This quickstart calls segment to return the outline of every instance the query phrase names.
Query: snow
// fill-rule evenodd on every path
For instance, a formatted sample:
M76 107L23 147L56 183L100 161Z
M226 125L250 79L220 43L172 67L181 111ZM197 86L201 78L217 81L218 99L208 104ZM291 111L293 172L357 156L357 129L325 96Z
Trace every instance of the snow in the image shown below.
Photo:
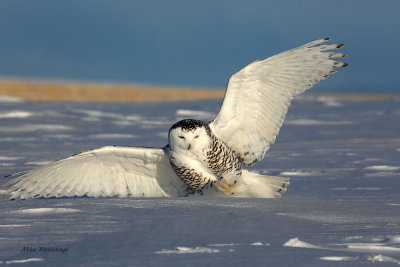
M358 259L358 257L354 257L338 256L327 256L325 257L320 257L321 260L332 261L349 261Z
M177 247L173 249L163 249L159 251L154 252L154 253L159 254L172 254L193 253L216 253L233 252L237 250L239 248L233 248L231 247L260 246L267 246L270 244L264 244L261 242L252 242L254 243L246 244L237 244L233 243L227 244L210 244L206 246L202 247L196 247L192 248L188 247ZM219 247L219 249L216 249L212 247ZM230 248L225 248L228 247Z
M302 241L298 238L292 238L283 244L283 246L290 247L310 248L315 249L323 249L322 247L316 246L306 242Z
M230 246L228 247L239 246L250 246L248 245L253 246L267 246L270 244L264 244L261 242L254 242L250 244L238 244L234 243L222 244L210 244L207 246L216 247L223 247Z
M30 162L26 162L25 165L33 165L40 166L45 165L49 163L51 163L51 161L28 161Z
M319 120L303 119L300 119L296 120L289 120L285 123L288 125L298 125L302 126L319 125L343 125L350 124L353 122L347 121L323 121Z
M0 103L10 103L23 102L24 100L20 98L3 95L0 95Z
M125 139L134 138L137 136L130 134L114 134L110 133L112 134L99 134L89 135L88 138L103 139Z
M27 118L33 115L33 113L32 112L20 111L12 111L10 112L0 113L0 118Z
M11 161L16 160L21 158L19 157L14 157L4 156L0 156L0 161Z
M0 228L17 227L25 227L30 225L17 224L13 224L11 225L0 225Z
M176 247L176 248L172 250L164 249L160 250L162 251L157 251L153 253L160 254L175 254L194 253L217 253L221 251L217 249L213 249L205 247L197 247L193 248L187 247Z
M21 126L13 127L8 127L0 128L0 132L12 133L25 132L46 131L60 131L71 130L74 128L70 126L51 124L26 124Z
M30 141L34 141L37 139L29 137L24 138L16 137L18 138L10 137L3 137L5 138L0 138L0 141L3 142L17 142Z
M70 213L81 212L81 211L77 209L65 208L33 208L31 209L24 209L20 210L12 211L12 213L19 214L45 214L64 213Z
M358 251L367 251L372 250L370 251L387 252L400 253L400 248L387 246L384 246L380 244L372 244L356 243L354 244L347 244L347 246L349 250Z
M400 166L392 166L381 165L377 166L368 166L363 169L368 170L386 171L396 171L400 170Z
M364 252L381 253L396 254L400 254L400 248L396 242L397 246L395 245L389 246L390 242L384 241L377 243L366 242L364 243L339 243L320 245L316 245L308 243L303 241L298 238L292 238L283 244L283 246L292 247L296 247L312 249L317 249L337 251L341 251Z
M251 243L250 245L255 246L261 246L265 245L261 242L253 242L255 243Z
M288 171L282 172L278 175L283 176L308 176L312 175L311 173L303 171L299 170L301 171Z
M279 136L263 160L249 168L257 172L291 177L291 184L281 199L219 199L196 196L185 198L70 198L11 201L0 198L0 264L61 266L109 266L113 265L142 266L352 266L390 265L400 264L400 166L399 162L400 124L399 99L380 101L347 100L306 95L293 102ZM209 120L219 111L222 100L203 100L190 102L127 104L105 103L41 103L0 101L0 176L27 170L83 151L108 145L163 147L166 143L168 129L175 122L185 116ZM41 247L54 248L44 252Z
M317 102L318 101L322 103L327 107L340 107L341 105L340 100L338 98L327 96L321 96L317 98Z
M26 259L17 260L3 261L4 264L24 263L35 262L41 262L45 260L42 258L28 258Z
M375 255L377 256L372 256L368 258L369 261L374 262L388 262L393 263L400 264L400 260L390 257L382 255Z

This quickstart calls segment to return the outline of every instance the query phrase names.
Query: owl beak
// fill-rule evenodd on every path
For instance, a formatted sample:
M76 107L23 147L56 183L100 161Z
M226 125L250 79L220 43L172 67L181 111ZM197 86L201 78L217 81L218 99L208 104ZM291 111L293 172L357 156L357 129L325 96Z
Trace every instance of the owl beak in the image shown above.
M191 146L191 144L188 145L188 150L190 150Z

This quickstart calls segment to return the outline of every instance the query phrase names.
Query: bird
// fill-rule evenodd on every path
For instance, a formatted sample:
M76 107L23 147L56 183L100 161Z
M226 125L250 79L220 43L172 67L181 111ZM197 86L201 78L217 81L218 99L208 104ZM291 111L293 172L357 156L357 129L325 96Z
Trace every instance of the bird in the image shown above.
M182 197L188 196L221 197L271 198L280 197L290 183L290 178L264 175L243 168L262 160L278 135L293 97L305 91L337 71L338 67L345 67L349 64L338 60L348 55L335 51L344 45L326 43L331 38L322 38L261 60L256 60L235 73L230 77L220 111L212 121L208 122L191 119L184 119L172 125L168 134L168 144L162 148L107 146L77 154L48 164L24 173L11 175L13 179L0 186L3 190L2 196L9 196L9 200L36 198L85 197Z

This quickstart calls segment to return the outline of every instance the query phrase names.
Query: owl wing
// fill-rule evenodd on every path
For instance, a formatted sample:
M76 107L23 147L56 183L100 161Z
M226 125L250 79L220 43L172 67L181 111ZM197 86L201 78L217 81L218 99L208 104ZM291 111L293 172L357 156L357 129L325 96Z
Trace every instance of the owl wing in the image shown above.
M108 146L75 155L49 164L33 170L0 186L1 187L8 187L2 195L10 195L10 199L23 199L41 197L67 197L78 196L101 197L115 197L140 196L152 197L175 196L184 196L188 193L185 184L175 174L169 164L166 149L130 147L118 147Z
M336 71L335 67L344 67L348 64L335 60L331 58L346 57L344 53L330 52L325 51L343 47L343 44L320 45L330 39L324 38L301 46L270 57L266 59L253 62L231 76L228 85L224 100L220 111L210 126L214 134L221 139L231 148L244 164L250 165L264 157L265 153L274 142L282 124L293 97L303 92Z

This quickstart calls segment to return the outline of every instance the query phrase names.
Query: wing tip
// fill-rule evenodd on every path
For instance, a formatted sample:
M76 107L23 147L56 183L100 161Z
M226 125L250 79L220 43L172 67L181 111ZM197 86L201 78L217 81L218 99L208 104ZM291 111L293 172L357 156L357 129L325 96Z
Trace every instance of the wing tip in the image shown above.
M348 63L339 61L334 61L334 63L333 63L335 67L347 67L348 65Z

